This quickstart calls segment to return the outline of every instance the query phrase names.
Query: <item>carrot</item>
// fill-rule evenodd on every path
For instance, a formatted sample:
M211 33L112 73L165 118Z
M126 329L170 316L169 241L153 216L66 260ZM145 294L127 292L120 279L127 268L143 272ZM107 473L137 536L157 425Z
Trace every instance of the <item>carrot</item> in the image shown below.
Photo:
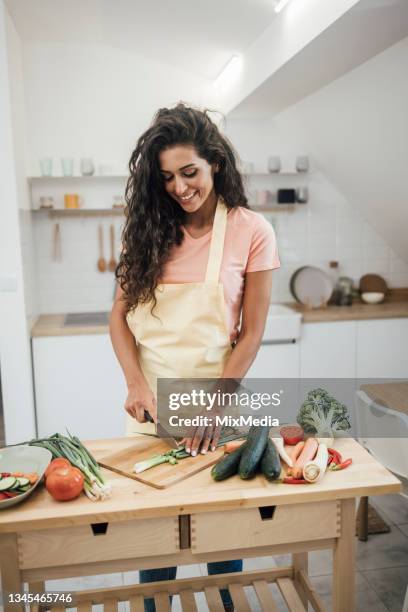
M38 474L35 472L31 473L29 473L24 476L29 480L29 481L31 485L35 484L37 482L38 478Z
M285 446L285 449L289 455L292 459L294 465L296 461L304 447L305 443L304 441L300 441L294 446Z
M228 454L231 453L240 447L245 441L246 440L233 440L224 444L224 453Z
M308 438L305 443L303 448L294 465L292 472L292 476L297 479L302 478L303 474L303 468L306 463L314 458L317 452L318 446L318 441L314 438Z

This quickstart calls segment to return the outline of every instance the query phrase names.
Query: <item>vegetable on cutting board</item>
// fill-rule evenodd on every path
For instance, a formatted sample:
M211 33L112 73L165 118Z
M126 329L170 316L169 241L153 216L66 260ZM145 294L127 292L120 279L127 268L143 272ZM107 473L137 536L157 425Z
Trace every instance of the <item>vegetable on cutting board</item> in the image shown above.
M283 439L285 445L294 446L300 442L304 439L304 432L302 428L298 425L287 425L280 428L280 433Z
M249 479L255 476L257 468L265 449L269 436L270 427L266 426L252 426L249 431L246 442L243 448L243 452L241 456L238 471L239 474L242 479Z
M279 437L274 437L272 438L271 438L278 452L280 457L289 467L293 467L293 463L292 459L287 452L284 446L283 438Z
M323 477L327 468L329 455L327 447L324 443L320 443L315 458L309 461L307 461L303 467L303 478L307 481L312 483L316 483L320 481Z
M281 464L278 452L276 448L271 439L268 439L263 455L262 455L260 467L261 467L261 473L270 481L278 479L281 473Z
M156 466L165 463L169 463L173 465L177 464L180 459L191 457L191 455L185 451L184 446L180 446L176 449L172 449L165 453L161 454L157 454L147 459L142 461L135 464L132 471L138 474L143 472Z
M303 472L303 468L307 462L311 461L315 456L317 452L318 446L318 441L314 438L308 438L306 441L304 446L292 469L292 474L293 478L297 479L302 478Z

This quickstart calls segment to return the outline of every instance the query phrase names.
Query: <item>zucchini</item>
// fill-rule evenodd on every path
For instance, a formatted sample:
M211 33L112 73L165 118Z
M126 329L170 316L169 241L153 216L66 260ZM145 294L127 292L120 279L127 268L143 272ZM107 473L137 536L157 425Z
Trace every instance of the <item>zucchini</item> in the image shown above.
M260 469L261 467L261 472L266 478L266 479L271 481L279 478L281 471L281 465L279 456L276 448L271 439L267 439L267 444L264 450L261 460Z
M212 478L216 481L221 481L226 479L236 474L238 469L242 453L243 453L246 442L237 449L231 453L222 458L219 462L215 464L211 471Z
M238 472L242 479L249 479L255 476L258 465L261 459L268 440L270 427L266 426L252 426L249 431L239 465Z

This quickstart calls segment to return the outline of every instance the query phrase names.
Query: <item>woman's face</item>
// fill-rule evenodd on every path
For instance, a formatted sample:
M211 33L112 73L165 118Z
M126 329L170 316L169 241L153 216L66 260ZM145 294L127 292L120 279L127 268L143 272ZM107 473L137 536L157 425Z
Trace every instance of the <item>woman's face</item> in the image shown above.
M196 211L207 201L209 196L214 193L214 184L213 179L214 169L206 160L200 157L193 146L185 145L178 145L164 150L159 155L160 169L166 191L183 209L186 213L192 213Z

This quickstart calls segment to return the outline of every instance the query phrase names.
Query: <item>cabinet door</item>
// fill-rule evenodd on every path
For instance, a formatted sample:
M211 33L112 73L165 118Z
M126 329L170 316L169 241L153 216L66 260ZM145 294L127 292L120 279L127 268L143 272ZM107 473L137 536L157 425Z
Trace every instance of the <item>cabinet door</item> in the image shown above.
M246 376L248 378L299 378L299 343L272 344L265 344L261 345L256 358Z
M383 378L406 378L408 374L408 319L404 318L363 321L357 322L357 377L362 378L368 377Z
M33 353L35 388L37 427L39 436L47 436L56 432L66 433L66 427L72 433L83 439L99 439L125 436L125 412L123 407L126 396L126 390L124 378L113 351L108 334L104 335L93 335L33 338Z
M356 369L356 321L344 321L343 322L309 323L302 325L302 334L300 342L300 370L302 378L354 378Z

